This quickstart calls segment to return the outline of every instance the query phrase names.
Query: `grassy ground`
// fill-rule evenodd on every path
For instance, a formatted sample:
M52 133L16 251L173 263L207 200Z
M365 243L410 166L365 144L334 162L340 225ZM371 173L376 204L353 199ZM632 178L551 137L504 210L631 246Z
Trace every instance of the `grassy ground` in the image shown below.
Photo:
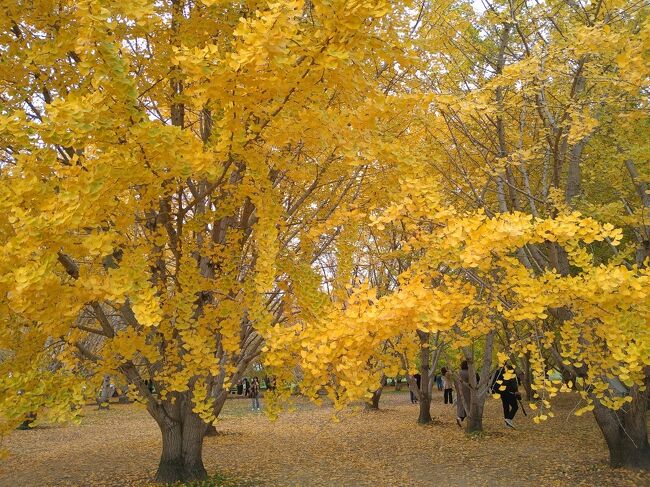
M650 475L628 470L610 470L607 464L607 449L593 419L589 414L578 418L568 414L576 402L568 397L556 409L557 418L540 426L518 413L516 431L504 429L500 416L500 402L489 399L485 420L486 434L476 438L468 438L455 424L455 407L443 405L441 396L436 391L432 408L435 424L424 427L416 424L417 406L410 404L407 392L388 392L382 398L380 412L351 411L338 423L331 422L332 410L326 407L318 408L299 400L298 409L271 423L264 415L250 411L248 400L227 400L218 426L219 436L205 439L204 460L209 472L219 477L207 485L330 486L575 486L650 486ZM87 407L85 421L79 426L54 427L15 432L4 444L13 454L0 465L0 486L22 487L60 485L89 486L147 486L155 471L160 451L160 436L154 422L140 405L112 405L108 412Z

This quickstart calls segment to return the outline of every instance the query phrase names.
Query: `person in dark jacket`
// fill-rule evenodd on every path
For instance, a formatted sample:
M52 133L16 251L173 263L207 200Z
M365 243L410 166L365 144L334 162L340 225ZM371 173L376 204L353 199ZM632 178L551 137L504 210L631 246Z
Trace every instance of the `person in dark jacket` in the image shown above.
M507 364L496 371L492 386L492 392L500 395L503 407L504 419L506 426L514 429L513 420L518 409L518 400L520 396L518 390L518 384L514 369L511 365Z
M453 404L453 380L452 376L451 371L447 370L445 366L441 368L441 373L443 380L443 390L444 404Z
M415 373L413 377L415 381L418 392L420 390L421 380L421 376L419 373ZM418 403L418 399L417 396L414 391L410 388L409 389L411 403L414 404Z
M257 376L253 378L251 383L249 395L252 401L252 411L261 411L259 398L260 392L260 384Z

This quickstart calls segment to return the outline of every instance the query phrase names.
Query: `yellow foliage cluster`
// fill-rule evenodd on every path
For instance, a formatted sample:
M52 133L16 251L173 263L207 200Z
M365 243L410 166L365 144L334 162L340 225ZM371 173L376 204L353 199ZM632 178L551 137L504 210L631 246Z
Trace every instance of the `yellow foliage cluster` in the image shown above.
M338 407L368 395L384 375L412 373L421 333L442 336L455 350L497 333L505 336L497 362L526 357L532 372L540 421L551 416L549 398L570 387L549 377L549 366L572 370L590 409L594 399L616 410L629 400L629 390L643 387L650 365L649 263L640 252L648 242L648 49L650 26L645 6L628 12L624 1L607 2L608 14L593 4L585 17L572 11L571 2L547 1L475 12L468 3L357 0L152 2L148 0L59 2L39 0L6 7L0 26L2 106L0 110L0 374L6 391L1 417L14 424L33 407L64 419L61 404L94 394L99 376L121 373L154 413L181 403L207 423L215 420L228 388L258 361L278 380L277 403L289 396L293 382L314 399L323 387ZM153 396L144 381L156 383Z

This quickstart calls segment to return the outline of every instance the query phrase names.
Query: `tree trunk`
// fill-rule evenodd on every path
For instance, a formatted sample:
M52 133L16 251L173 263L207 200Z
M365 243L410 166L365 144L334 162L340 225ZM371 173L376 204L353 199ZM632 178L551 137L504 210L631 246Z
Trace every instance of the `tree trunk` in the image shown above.
M636 189L644 209L650 209L650 199L649 184L640 177L636 166L632 160L628 158L625 163L634 185ZM640 269L644 267L646 259L650 258L650 225L643 224L638 228L637 237L638 244L636 254L636 262Z
M468 360L468 384L464 385L461 374L456 382L456 386L457 394L456 393L457 409L462 405L466 415L465 424L465 429L467 433L472 433L479 432L483 430L482 420L486 395L482 393L482 391L476 381L475 372L475 368L473 362L473 352L471 356L472 361Z
M483 431L482 421L485 401L485 395L481 396L475 388L470 388L470 402L468 414L466 428L467 433L471 433Z
M202 461L202 453L203 439L209 427L199 416L192 412L190 403L181 407L186 411L176 420L166 417L158 422L162 435L162 453L155 480L158 482L172 484L172 483L199 480L207 478L207 474Z
M374 391L371 400L368 402L366 402L366 410L379 410L379 403L383 389L387 382L386 376L382 376L379 388Z
M648 405L648 386L650 382L650 376L646 380L646 390L642 393L636 385L629 393L633 399L631 403L627 403L618 411L612 410L603 405L596 399L594 403L594 416L605 438L610 453L610 464L612 468L626 467L650 470L650 446L648 440L646 413Z
M487 398L490 382L490 371L492 363L492 353L495 333L492 329L485 337L485 344L482 363L479 376L479 382L477 382L476 373L476 366L474 360L474 353L472 348L468 347L463 347L463 354L468 363L469 391L469 404L466 403L464 396L460 391L457 394L457 401L463 401L465 410L467 415L465 428L467 433L483 432L483 426L482 422L484 410L485 402Z
M420 395L419 404L419 411L418 424L428 424L432 422L432 418L430 412L431 397L425 389Z
M435 337L434 344L436 348L433 354L429 371L428 388L428 393L431 400L433 392L433 387L435 384L435 377L438 364L440 356L445 345L440 343L440 332L437 332Z
M154 396L149 395L148 411L154 418L161 429L163 444L162 453L155 481L170 484L180 482L188 482L207 478L207 473L202 460L202 452L203 440L206 436L213 436L217 434L216 428L212 425L206 424L198 415L193 412L192 391L194 384L194 379L189 390L183 393L177 393L162 403L157 402ZM210 395L214 398L213 409L214 416L218 416L228 396L228 390L223 388L224 375L216 378L211 385ZM239 378L239 374L243 371L250 361L240 363L240 371L230 378L230 383L235 383Z
M156 475L155 482L172 483L185 480L185 475L182 451L182 427L179 423L170 425L160 425L163 445L161 457Z
M418 424L428 424L432 422L430 411L431 396L429 393L429 362L430 358L429 337L429 333L418 331L418 335L420 339L421 346L420 353L420 371L421 381L419 389L419 411Z
M374 392L370 401L370 402L366 403L366 409L373 410L378 410L379 408L379 403L382 391L382 388L380 388L375 391Z
M198 418L201 424L197 424L193 421L178 423L168 424L161 427L163 443L162 453L156 477L156 482L171 483L199 480L207 478L207 474L202 461L202 449L203 439L207 426Z

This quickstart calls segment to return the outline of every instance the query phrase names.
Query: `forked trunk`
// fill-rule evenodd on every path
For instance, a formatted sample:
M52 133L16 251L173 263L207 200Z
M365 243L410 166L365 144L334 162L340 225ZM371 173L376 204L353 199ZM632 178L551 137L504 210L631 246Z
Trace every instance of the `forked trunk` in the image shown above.
M625 467L650 470L650 448L647 429L646 416L648 397L648 388L643 392L639 391L638 386L634 386L630 392L632 402L626 404L617 411L609 409L596 400L594 404L594 416L605 438L610 453L610 466L614 468Z
M168 484L198 480L207 478L207 473L202 460L202 452L203 440L209 426L196 414L192 410L192 406L188 393L177 395L175 404L169 403L165 409L171 414L161 414L161 409L157 409L153 415L160 427L162 438L162 452L155 480L159 482Z
M485 395L480 392L476 381L473 363L468 361L469 373L466 375L469 380L465 383L465 374L461 373L456 383L457 395L456 411L459 416L465 415L464 423L466 432L471 433L479 432L483 430L482 422L485 399Z
M467 433L474 433L483 431L483 417L485 402L487 399L490 381L490 371L492 364L492 353L495 333L492 329L486 336L482 363L478 380L474 359L474 353L472 348L468 347L463 347L463 352L468 364L468 381L469 385L468 390L469 394L464 394L458 393L457 401L463 401L463 406L467 415L465 422L465 428Z
M156 476L156 482L171 483L199 480L207 478L207 472L203 464L202 455L203 438L208 427L195 413L183 416L180 422L173 422L161 424L162 442L162 454Z

